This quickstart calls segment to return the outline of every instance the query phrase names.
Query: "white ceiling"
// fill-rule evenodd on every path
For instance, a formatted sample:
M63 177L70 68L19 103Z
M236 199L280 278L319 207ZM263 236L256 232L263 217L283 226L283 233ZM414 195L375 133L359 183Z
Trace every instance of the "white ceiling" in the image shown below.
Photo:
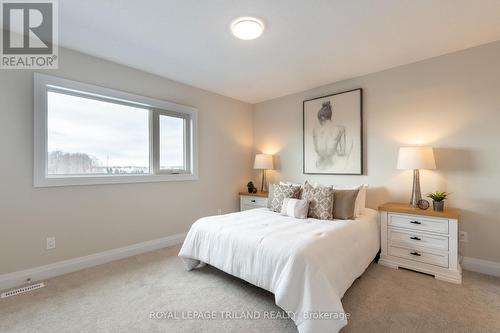
M341 80L421 60L500 39L500 0L254 0L148 0L138 1L110 0L61 0L60 5L60 42L63 46L244 101L254 103ZM266 30L260 38L252 41L242 41L233 37L229 30L230 23L238 16L259 16L266 24Z

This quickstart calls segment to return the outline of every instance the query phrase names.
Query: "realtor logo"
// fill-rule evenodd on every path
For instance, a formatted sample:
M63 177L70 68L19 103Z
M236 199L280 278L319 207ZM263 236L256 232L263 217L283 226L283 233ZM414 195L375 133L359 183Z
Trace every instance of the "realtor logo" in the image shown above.
M58 67L57 26L57 4L56 0L9 1L5 0L1 2L2 37L1 44L1 57L0 68L5 69L54 69Z

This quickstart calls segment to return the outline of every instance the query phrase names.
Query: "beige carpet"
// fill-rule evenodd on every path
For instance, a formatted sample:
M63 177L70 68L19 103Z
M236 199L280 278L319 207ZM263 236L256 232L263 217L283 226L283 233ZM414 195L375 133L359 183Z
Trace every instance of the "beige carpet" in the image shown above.
M239 315L243 312L280 314L280 309L274 305L273 295L210 267L190 272L186 272L177 256L178 246L145 254L48 280L45 288L26 294L0 300L0 332L232 332L297 332L293 323L290 319L258 320L221 320L219 315L224 310L227 318L230 314ZM438 281L428 276L404 270L396 270L372 264L361 278L356 281L343 298L344 309L352 314L348 325L342 332L500 332L500 279L465 271L463 285L456 285ZM150 312L165 312L182 316L182 312L193 314L197 311L215 311L217 320L150 319Z

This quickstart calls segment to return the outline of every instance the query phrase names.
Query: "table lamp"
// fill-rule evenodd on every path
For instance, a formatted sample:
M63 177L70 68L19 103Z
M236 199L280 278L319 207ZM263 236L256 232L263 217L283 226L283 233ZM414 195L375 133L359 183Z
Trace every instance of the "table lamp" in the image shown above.
M268 188L266 178L266 170L273 169L273 159L272 155L262 154L256 154L254 164L254 169L258 169L262 170L262 176L261 187L260 191L263 192L267 192Z
M413 185L412 194L410 202L410 206L417 207L419 202L422 199L420 185L420 180L419 169L435 169L436 167L433 150L433 147L427 147L419 146L417 147L401 147L399 150L397 168L401 170L413 170Z

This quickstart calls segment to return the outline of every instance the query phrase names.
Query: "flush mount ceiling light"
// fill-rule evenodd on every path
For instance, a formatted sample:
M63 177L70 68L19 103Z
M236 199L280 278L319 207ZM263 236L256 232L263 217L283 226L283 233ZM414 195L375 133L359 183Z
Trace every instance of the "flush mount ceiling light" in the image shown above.
M240 17L234 21L231 25L231 30L234 36L240 39L245 40L252 40L257 38L263 33L264 29L264 23L260 20L254 17Z

